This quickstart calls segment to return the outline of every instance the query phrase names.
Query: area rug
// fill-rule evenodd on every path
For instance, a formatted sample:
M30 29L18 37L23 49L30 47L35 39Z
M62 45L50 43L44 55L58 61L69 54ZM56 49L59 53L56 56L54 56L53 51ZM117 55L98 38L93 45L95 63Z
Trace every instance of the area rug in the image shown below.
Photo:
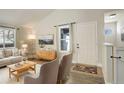
M100 67L95 66L91 65L81 64L73 64L72 68L71 69L71 73L70 77L71 75L71 80L77 84L104 84L105 82L104 83L104 78L102 72L102 68Z
M92 66L81 64L75 64L75 67L74 65L73 70L84 72L93 74L97 74L97 67L96 66Z

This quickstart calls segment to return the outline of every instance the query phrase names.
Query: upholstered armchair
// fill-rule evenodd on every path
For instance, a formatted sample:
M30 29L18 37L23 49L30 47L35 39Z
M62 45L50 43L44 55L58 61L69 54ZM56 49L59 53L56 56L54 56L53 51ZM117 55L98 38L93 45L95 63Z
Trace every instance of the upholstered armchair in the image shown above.
M49 62L45 63L41 66L39 76L37 78L33 78L28 76L24 78L24 83L27 84L56 84L57 83L57 79L58 73L59 63L57 59L56 59L51 62Z
M72 63L72 54L70 54L63 56L63 57L60 63L58 74L58 83L62 83L67 80L70 73L70 71Z

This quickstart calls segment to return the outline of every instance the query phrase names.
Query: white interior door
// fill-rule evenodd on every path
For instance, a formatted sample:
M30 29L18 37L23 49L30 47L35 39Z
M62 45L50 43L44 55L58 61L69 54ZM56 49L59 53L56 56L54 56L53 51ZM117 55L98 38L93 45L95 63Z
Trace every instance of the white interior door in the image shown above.
M97 53L97 26L96 22L90 22L86 23L77 23L77 28L76 26L77 30L76 35L77 40L77 44L79 44L79 51L77 51L77 56L78 54L77 58L80 64L81 63L86 64L97 65L98 58Z
M116 53L117 58L118 57L122 57L121 58L117 59L116 64L116 68L114 69L116 69L115 73L116 75L116 79L115 83L120 84L124 84L124 48L117 48Z

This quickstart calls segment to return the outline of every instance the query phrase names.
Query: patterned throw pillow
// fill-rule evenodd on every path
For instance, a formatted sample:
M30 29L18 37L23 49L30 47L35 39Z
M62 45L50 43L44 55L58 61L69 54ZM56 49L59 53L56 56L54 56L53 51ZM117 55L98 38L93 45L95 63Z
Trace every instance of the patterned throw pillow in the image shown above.
M5 49L4 52L5 57L9 57L12 56L12 50L10 49Z
M19 50L16 48L12 50L13 54L13 56L19 56L20 54Z

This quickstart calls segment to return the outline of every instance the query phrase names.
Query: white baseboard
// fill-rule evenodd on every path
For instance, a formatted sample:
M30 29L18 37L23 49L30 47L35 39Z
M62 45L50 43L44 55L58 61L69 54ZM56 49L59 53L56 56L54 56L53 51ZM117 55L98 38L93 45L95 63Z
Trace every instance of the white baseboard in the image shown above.
M112 84L114 83L106 82L105 80L105 84Z
M98 63L100 64L97 64L98 67L102 67L102 64Z

